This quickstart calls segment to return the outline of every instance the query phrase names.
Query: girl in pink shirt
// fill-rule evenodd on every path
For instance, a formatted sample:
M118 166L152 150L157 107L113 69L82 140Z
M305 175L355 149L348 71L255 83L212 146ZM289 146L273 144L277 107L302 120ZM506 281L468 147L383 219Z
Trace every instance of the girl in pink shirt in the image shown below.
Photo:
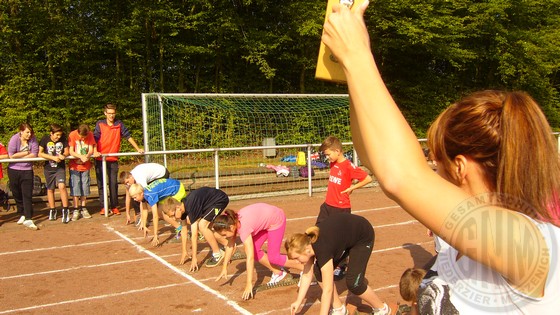
M286 255L280 253L281 247L286 225L286 218L283 210L275 206L264 203L257 203L245 207L236 212L230 209L226 209L223 214L216 217L213 223L213 230L228 239L228 243L225 256L225 259L221 273L216 280L223 278L227 280L227 266L234 250L235 239L238 234L244 245L246 255L247 275L247 282L242 296L245 301L253 296L253 287L252 280L254 268L254 261L256 256L258 261L272 272L272 276L267 285L271 285L275 284L286 277L287 273L283 268L279 269L271 265L283 267L294 268L302 270L302 265L297 261L288 259ZM265 241L268 241L268 245L267 254L263 251L262 247Z

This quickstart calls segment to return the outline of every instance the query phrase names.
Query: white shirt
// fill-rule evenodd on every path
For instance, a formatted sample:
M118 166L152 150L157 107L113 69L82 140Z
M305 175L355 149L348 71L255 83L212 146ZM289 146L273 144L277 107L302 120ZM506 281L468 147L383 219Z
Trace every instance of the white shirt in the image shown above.
M558 314L560 307L560 262L559 258L560 242L560 228L548 223L544 223L533 220L543 236L547 245L550 256L549 271L546 282L544 296L540 298L530 297L516 290L498 273L464 255L457 260L458 251L452 247L442 246L437 261L437 269L439 277L451 287L451 302L461 314L483 314L488 313L497 314L536 314L540 315L551 314ZM522 266L529 270L538 270L539 263L535 261L535 266ZM524 254L522 246L534 246L527 243L520 246L519 254Z
M148 184L154 180L165 177L167 170L164 166L157 163L144 163L138 165L130 171L136 183L140 185L144 188L146 188Z

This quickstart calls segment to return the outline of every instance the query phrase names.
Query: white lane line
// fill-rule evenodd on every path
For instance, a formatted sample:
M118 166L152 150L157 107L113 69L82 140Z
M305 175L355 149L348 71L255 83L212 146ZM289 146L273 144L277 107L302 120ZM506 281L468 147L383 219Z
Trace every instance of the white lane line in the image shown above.
M0 256L4 255L8 255L26 253L40 251L55 250L76 247L89 246L93 246L108 243L118 242L122 242L124 240L116 239L115 240L111 240L95 242L76 244L64 245L52 247L40 248L23 250L8 252L0 252Z
M407 244L400 246L388 248L381 249L372 251L372 254L377 253L389 251L393 250L404 249L414 246L421 246L435 243L432 241L426 241L428 242L423 242L412 244Z
M149 287L141 289L132 290L115 293L96 296L90 297L85 298L75 299L53 303L38 305L27 307L15 309L0 311L0 314L5 314L17 312L27 311L68 304L85 302L88 301L108 298L125 295L145 292L155 290L159 290L177 286L185 285L189 284L184 282L185 283L179 283L160 286L154 287Z
M111 227L106 224L106 228L113 232L135 247L138 251L146 254L153 258L171 270L188 280L195 284L202 289L207 292L224 301L236 310L241 314L252 315L252 313L243 308L237 303L231 300L224 295L213 289L186 273L182 270L174 266L162 258L151 251L146 249L139 245L134 241L118 231Z
M396 205L395 206L391 206L375 208L352 211L353 214L367 212L376 211L380 211L398 208L402 208L400 206ZM309 216L294 218L287 219L287 221L294 221L312 219L316 219L317 217L317 215L312 215L314 216Z
M288 308L280 309L276 309L268 311L255 314L256 315L265 315L273 313L277 313L278 311L282 311L282 313L286 313L290 311L290 310L289 306ZM383 287L372 290L376 292L377 292L381 291L398 287L398 285L390 285ZM320 300L316 300L312 303L304 303L303 307L310 307L316 304L320 304ZM339 297L343 300L348 296L346 295L342 295Z

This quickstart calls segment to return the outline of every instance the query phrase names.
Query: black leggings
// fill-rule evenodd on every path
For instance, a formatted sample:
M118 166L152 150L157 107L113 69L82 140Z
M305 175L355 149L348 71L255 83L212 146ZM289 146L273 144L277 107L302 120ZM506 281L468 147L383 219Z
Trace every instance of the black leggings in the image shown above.
M17 209L17 214L25 216L26 221L32 219L34 211L33 210L32 196L33 190L33 180L34 174L32 170L16 170L8 168L9 185L12 192L13 197L16 203Z
M371 254L373 247L375 236L372 227L371 232L371 238L366 238L345 252L345 253L341 258L336 261L333 260L333 267L335 267L342 261L348 257L348 264L346 274L346 283L349 291L358 296L363 294L367 289L367 285L365 282L365 273ZM318 281L322 281L321 271L315 263L314 270L315 277Z

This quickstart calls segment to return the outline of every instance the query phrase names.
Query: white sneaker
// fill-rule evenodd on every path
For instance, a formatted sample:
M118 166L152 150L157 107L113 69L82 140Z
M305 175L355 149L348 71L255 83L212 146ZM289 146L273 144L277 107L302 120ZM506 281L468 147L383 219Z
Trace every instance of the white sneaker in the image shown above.
M376 309L374 308L371 314L374 315L390 315L391 313L391 308L385 303L384 302L384 307L380 309Z
M281 271L281 274L275 274L273 273L270 280L267 285L272 285L276 284L286 277L287 273L283 268Z
M345 305L342 305L340 308L336 309L331 309L330 314L331 315L347 315L349 314L347 309Z
M19 220L17 222L18 226L19 225L23 224L25 220L25 216L21 216Z
M86 219L90 219L91 217L91 216L87 208L83 207L85 208L82 208L81 213L82 217Z
M23 223L23 225L33 230L38 230L38 227L34 224L33 220L25 220Z
M79 220L80 215L80 211L76 209L74 211L73 209L73 214L71 219L72 221L76 221Z

